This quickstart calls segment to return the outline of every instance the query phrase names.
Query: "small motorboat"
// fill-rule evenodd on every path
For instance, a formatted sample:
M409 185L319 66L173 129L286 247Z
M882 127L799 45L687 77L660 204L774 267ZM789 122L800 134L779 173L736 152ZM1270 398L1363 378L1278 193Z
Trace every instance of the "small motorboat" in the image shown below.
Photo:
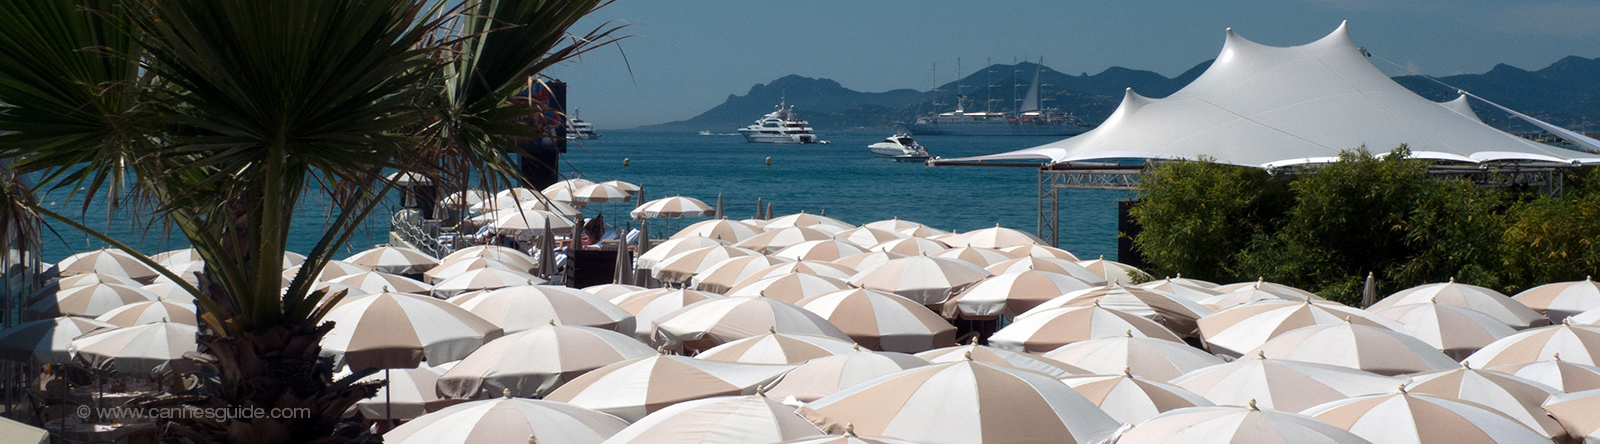
M926 149L905 133L898 133L880 142L868 146L869 150L876 156L890 158L899 161L920 161L928 159L930 156Z

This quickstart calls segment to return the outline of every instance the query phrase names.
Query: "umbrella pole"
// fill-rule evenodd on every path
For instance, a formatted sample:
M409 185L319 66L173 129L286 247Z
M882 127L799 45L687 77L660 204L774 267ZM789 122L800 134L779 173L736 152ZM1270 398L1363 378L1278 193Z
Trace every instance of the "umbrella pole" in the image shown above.
M384 369L385 377L385 424L387 428L392 428L393 426L390 409L390 405L392 397L392 380L390 376L390 370L387 368Z

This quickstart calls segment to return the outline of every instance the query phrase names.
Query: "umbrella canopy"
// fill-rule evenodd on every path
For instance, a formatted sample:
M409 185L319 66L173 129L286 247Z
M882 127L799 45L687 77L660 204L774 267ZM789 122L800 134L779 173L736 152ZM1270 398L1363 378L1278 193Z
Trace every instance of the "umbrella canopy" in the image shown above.
M202 261L193 261L165 267L170 271L179 277L179 279L191 285L199 285L200 279L205 273L205 263ZM164 275L159 275L149 281L152 283L174 283L173 280Z
M204 260L194 248L184 248L157 253L149 256L150 259L165 267L169 267L189 262ZM107 250L110 251L121 251L119 250Z
M772 383L765 391L768 396L779 398L793 397L802 402L811 402L864 382L886 375L932 364L926 360L902 353L862 351L854 351L815 358L800 364Z
M793 304L811 296L847 289L851 287L841 280L797 272L791 272L784 274L771 276L753 281L747 279L727 292L727 296L761 296Z
M726 246L730 244L720 240L704 237L690 236L668 240L652 246L635 260L636 268L643 269L656 270L665 259L692 250L709 247Z
M1380 310L1398 305L1424 303L1433 303L1456 306L1481 312L1517 329L1521 329L1549 324L1549 319L1521 303L1493 290L1482 287L1458 283L1452 281L1445 283L1425 284L1398 292L1379 301L1369 308L1373 310Z
M1045 245L1043 241L1034 235L1014 229L1002 227L997 224L995 227L977 230L956 236L945 242L953 247L977 247L995 249L1034 245Z
M772 254L790 246L810 241L832 240L832 235L826 232L810 228L798 227L787 227L770 230L758 235L743 240L734 245L744 248L760 251L766 254Z
M159 372L184 364L183 354L198 351L196 339L198 329L193 326L167 322L159 322L112 329L98 330L72 340L67 348L77 360L85 362L92 368L135 374L147 374Z
M1078 375L1089 375L1093 372L1036 355L1020 353L993 347L970 344L966 345L942 348L914 354L915 356L933 363L945 363L969 360L1042 373L1057 378Z
M71 255L59 261L56 265L59 275L64 277L92 273L122 277L141 282L148 282L158 276L157 271L123 251L112 249L100 249Z
M355 406L358 412L365 418L371 420L400 419L412 419L425 415L430 407L438 408L442 403L436 392L435 385L443 369L425 366L420 368L406 369L396 369L385 372L378 372L361 379L361 382L371 382L386 381L378 390L375 396L358 401Z
M524 267L507 263L502 261L480 256L476 257L466 258L452 262L446 262L429 270L423 274L424 278L430 282L437 283L473 270L484 269L494 269L514 273L527 274L533 267Z
M194 326L198 325L195 305L188 303L178 303L163 301L149 301L125 305L109 311L96 318L96 320L119 327L127 327L136 325L163 322L170 322Z
M581 207L587 204L583 202L576 200L573 194L577 188L552 186L541 192L545 199L553 202L559 202L568 204L575 207Z
M861 271L848 281L852 286L896 294L926 305L941 303L970 285L990 276L988 272L965 261L924 256L916 256L892 260L871 268L856 268Z
M660 354L655 356L614 363L579 376L546 396L545 400L565 402L615 415L629 421L637 421L650 413L681 402L713 397L754 394L759 386L775 379L793 367L787 366L735 364Z
M793 227L806 227L832 233L839 233L856 227L848 223L821 215L811 214L803 212L772 218L764 225L765 229L769 230Z
M636 422L605 442L615 444L734 444L767 443L817 435L823 433L816 426L795 414L795 408L765 396L753 395L749 396L727 396L688 401L655 411Z
M879 251L872 252L848 256L831 262L835 264L847 267L860 271L874 267L895 259L910 257L911 255Z
M602 284L583 288L582 290L595 295L612 302L615 303L617 298L636 292L646 290L645 288L633 285L617 284Z
M389 292L406 293L425 295L430 294L432 286L417 280L382 272L365 272L335 278L326 282L341 284L360 289L369 293Z
M954 345L956 329L933 311L916 302L897 295L862 289L848 289L811 296L798 302L797 305L826 319L867 349L912 353Z
M1182 337L1198 337L1198 329L1196 323L1199 318L1212 314L1212 310L1192 301L1145 289L1116 284L1070 292L1045 302L1029 310L1040 311L1053 308L1090 306L1094 305L1117 310L1149 319L1167 328ZM1029 315L1025 311L1022 316Z
M495 212L495 219L486 225L497 232L523 240L531 240L537 237L549 235L564 235L573 233L575 222L566 217L547 211L531 210Z
M194 296L177 284L173 283L160 283L142 286L140 288L156 296L159 300L163 301L194 304L195 300Z
M1116 283L1126 285L1132 285L1148 275L1132 266L1118 262L1106 260L1103 256L1098 259L1077 262L1079 265L1089 270L1109 283Z
M1219 294L1208 298L1200 299L1199 303L1205 306L1218 311L1226 309L1263 301L1276 301L1297 302L1310 301L1328 303L1325 299L1313 296L1302 298L1298 293L1268 291L1258 286L1251 286Z
M321 339L322 355L336 357L336 367L367 368L416 368L423 362L440 363L462 359L481 345L502 335L500 328L462 308L430 297L395 293L384 293L346 301L329 312L323 320L334 323L334 327Z
M1219 405L1232 405L1237 406L1258 403L1261 407L1287 411L1299 411L1327 402L1362 395L1389 392L1405 380L1338 366L1264 357L1258 355L1194 371L1175 379L1171 383L1201 395Z
M569 326L581 326L601 328L629 334L633 334L636 320L632 314L595 295L580 290L562 286L540 285L520 285L493 290L471 299L460 302L456 305L501 328L508 334L543 327L552 323Z
M455 192L445 196L440 202L441 206L447 209L459 210L469 208L478 205L486 200L489 195L486 191L473 189Z
M424 415L397 427L383 435L384 443L401 444L526 444L535 441L540 444L599 444L626 428L628 423L620 418L566 403L541 400L502 397L494 399L463 403Z
M554 191L562 189L579 189L596 184L593 181L582 178L572 178L556 182L553 184L542 189L540 193L548 194Z
M1149 282L1137 287L1197 303L1201 301L1223 294L1207 288L1184 283L1188 280L1175 280L1171 278Z
M741 339L722 344L699 353L695 358L723 362L753 364L799 364L812 359L855 351L860 348L851 342L824 336L770 333L765 335Z
M1376 444L1407 444L1520 443L1549 442L1548 438L1504 415L1478 405L1424 394L1407 393L1402 386L1399 392L1360 396L1331 402L1303 411L1307 414L1349 431Z
M654 277L665 282L688 283L693 277L702 272L707 271L714 265L730 258L746 256L762 256L759 252L742 248L726 246L710 246L685 251L665 258L654 267Z
M1587 277L1581 281L1551 283L1532 288L1513 296L1514 300L1545 316L1553 323L1559 323L1569 316L1582 312L1600 308L1600 284Z
M1478 368L1527 363L1550 359L1559 354L1563 360L1588 365L1600 365L1600 327L1563 324L1527 330L1501 339L1485 346L1465 359L1464 363Z
M932 444L990 444L1036 442L1041 436L1058 443L1094 443L1109 437L1118 426L1117 422L1080 394L1058 381L1038 373L969 360L914 368L878 378L811 402L798 410L801 415L831 433L845 432L847 423L853 425L854 432L897 437Z
M1002 248L998 249L1013 258L1023 258L1032 257L1056 259L1073 262L1082 260L1075 255L1063 249L1044 245L1032 244L1034 245L1021 245Z
M515 187L508 189L502 190L494 194L492 198L497 201L522 201L535 200L541 192L521 187Z
M1578 325L1600 326L1600 308L1579 313L1564 319L1563 322Z
M1405 386L1409 392L1434 396L1481 405L1506 415L1539 433L1544 437L1565 440L1566 436L1560 423L1550 417L1541 406L1556 390L1530 380L1497 372L1464 368L1459 368L1410 376L1412 381Z
M438 378L437 390L440 395L452 398L479 398L508 393L517 397L543 397L561 385L589 371L618 362L654 356L655 350L627 336L614 331L590 327L551 325L511 334L485 344L463 359Z
M1508 374L1542 384L1557 391L1569 393L1587 390L1600 389L1600 367L1563 361L1558 355L1549 360L1520 364L1513 364L1489 368L1488 370Z
M1063 259L1030 256L1021 258L1010 259L990 265L984 268L991 273L996 275L1026 271L1040 271L1067 275L1095 285L1102 285L1106 283L1105 279L1072 261Z
M1299 300L1308 299L1323 300L1313 293L1290 286L1266 281L1262 278L1257 281L1241 282L1217 286L1211 289L1221 293L1227 293L1247 288L1253 288L1279 295L1286 299Z
M862 225L862 227L888 231L897 232L915 237L926 237L941 234L946 234L946 231L934 229L921 223L894 218L889 220L882 220Z
M530 269L536 266L536 260L527 254L512 248L498 245L478 245L457 250L441 259L441 264L452 264L456 262L478 258L488 258L516 266L527 265Z
M32 319L41 319L67 315L90 317L97 317L118 307L139 302L150 302L158 300L156 296L138 287L101 283L63 289L25 308L25 316Z
M364 267L337 260L330 260L325 265L320 273L312 278L313 281L322 282L329 281L341 277L354 274L370 272L370 270ZM286 279L292 279L301 271L301 266L294 266L283 271L282 276Z
M1188 345L1164 340L1126 336L1121 337L1094 339L1068 344L1045 353L1041 356L1101 375L1127 372L1145 379L1164 382L1169 381L1189 372L1224 363L1223 360Z
M842 231L836 234L834 238L849 242L856 245L870 247L880 245L887 242L912 238L911 236L903 233L866 227L859 227Z
M126 277L96 273L87 273L76 275L63 277L57 280L54 285L54 290L58 290L103 283L117 284L134 287L143 286L139 282Z
M1033 270L1017 272L989 277L968 287L945 302L943 306L943 315L949 318L989 319L998 316L1017 316L1041 304L1065 294L1093 288L1091 284L1067 275Z
M636 220L642 220L656 218L707 217L714 215L715 209L697 199L678 196L648 201L630 212L630 216Z
M600 184L608 185L622 190L631 195L636 195L642 189L639 185L619 180L609 180L611 181L600 182Z
M740 281L736 286L748 282L752 282L774 276L792 273L800 273L835 279L842 281L848 280L852 276L858 272L854 269L830 262L806 260L779 263L754 272Z
M895 253L908 256L933 255L949 250L949 246L937 241L914 237L906 237L906 238L887 240L873 245L869 250Z
M72 361L69 346L72 340L98 329L110 329L118 326L95 320L70 316L51 318L22 323L0 331L0 359L12 361L26 361L30 359L36 359L43 363L61 364Z
M1247 354L1263 353L1269 357L1342 366L1384 375L1398 375L1457 368L1457 362L1431 346L1406 334L1383 328L1347 323L1304 327L1286 332L1271 339Z
M835 239L828 239L803 242L786 247L773 253L774 256L802 261L830 261L857 254L865 253L867 251L860 247L847 241Z
M1398 331L1405 329L1394 321L1357 309L1330 303L1314 303L1309 300L1299 302L1283 301L1264 301L1225 309L1204 317L1197 321L1199 331L1209 351L1220 356L1238 357L1285 332L1306 326L1352 323L1375 326Z
M604 203L613 203L626 202L632 198L632 193L612 185L604 184L593 184L577 189L571 193L574 201L591 204Z
M1396 321L1403 326L1403 332L1424 342L1454 359L1461 360L1485 346L1498 340L1516 333L1512 328L1493 318L1479 312L1454 306L1429 303L1399 305L1376 311L1378 315Z
M1065 383L1120 423L1133 424L1152 418L1168 411L1189 407L1201 407L1215 405L1204 397L1177 386L1134 376L1125 372L1117 375L1099 375L1067 377L1059 379Z
M20 422L6 418L0 417L0 436L4 436L13 443L18 444L47 444L51 442L49 432L45 430Z
M397 274L412 274L421 273L439 264L439 260L420 251L412 248L388 246L382 246L362 251L344 259L345 262L375 271Z
M1366 439L1312 417L1287 411L1263 410L1256 408L1253 404L1248 407L1218 406L1177 409L1139 423L1120 433L1114 442L1118 444L1218 444L1243 443L1350 444L1370 444Z
M523 285L536 285L548 283L544 279L533 276L527 273L489 268L482 268L468 271L436 283L431 291L434 296L446 298L468 292L482 290L490 290Z
M1543 407L1549 415L1563 425L1566 432L1576 439L1582 439L1587 443L1600 442L1600 415L1595 415L1595 411L1600 411L1600 390L1591 390L1566 394L1557 394L1551 397Z
M1157 323L1135 315L1098 306L1051 309L1035 312L1025 317L1018 317L1016 321L994 333L988 340L989 344L995 347L1022 352L1043 353L1071 343L1093 339L1132 336L1143 337L1182 343L1182 339Z
M793 305L775 299L751 296L742 296L706 300L692 304L674 312L663 316L656 321L658 337L697 350L705 350L724 343L772 332L821 335L848 341L849 337L822 317Z
M636 316L635 329L632 334L634 338L655 346L669 346L674 345L663 339L654 337L655 325L662 317L695 303L711 299L719 299L725 297L719 294L692 290L654 289L631 293L611 300L620 308Z
M962 260L973 264L981 268L985 268L995 264L1014 259L1000 251L995 249L967 246L963 247L953 248L935 253L929 254L930 256Z
M723 219L713 219L692 224L671 235L673 239L690 236L698 236L721 240L728 242L739 242L763 233L762 229L742 222Z

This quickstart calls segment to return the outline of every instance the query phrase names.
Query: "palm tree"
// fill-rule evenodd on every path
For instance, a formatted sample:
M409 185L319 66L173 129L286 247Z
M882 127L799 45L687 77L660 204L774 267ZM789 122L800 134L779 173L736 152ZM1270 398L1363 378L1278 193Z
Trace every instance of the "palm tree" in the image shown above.
M408 170L450 187L475 177L493 182L513 182L509 137L535 136L546 130L502 123L544 110L511 101L526 77L610 41L615 27L604 26L580 38L566 33L575 22L601 5L596 1L485 0L445 10L444 2L420 0L9 0L0 4L0 108L0 159L13 159L19 171L40 171L51 185L87 189L86 199L131 197L153 204L154 217L179 229L206 262L206 280L190 288L206 313L201 348L210 375L200 397L174 397L147 404L239 408L307 408L311 417L176 421L167 430L195 441L260 442L338 441L355 435L334 435L342 413L356 401L374 394L374 386L352 383L368 371L335 382L317 343L332 326L320 320L344 295L311 290L312 280L392 188L385 171ZM287 290L280 288L279 272L297 203L308 192L326 194L333 205L321 236ZM147 257L60 214L32 205L37 214L87 232L155 266Z

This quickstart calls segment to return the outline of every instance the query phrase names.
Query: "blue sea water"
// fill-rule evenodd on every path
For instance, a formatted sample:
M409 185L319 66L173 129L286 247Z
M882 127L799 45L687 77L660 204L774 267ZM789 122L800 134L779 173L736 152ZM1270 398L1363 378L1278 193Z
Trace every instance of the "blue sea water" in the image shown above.
M1029 232L1037 231L1037 170L1032 168L964 167L932 167L872 157L866 146L882 140L888 132L819 132L831 144L801 145L750 144L737 134L704 136L693 133L610 131L598 139L572 142L560 168L564 175L600 181L618 179L643 186L648 200L676 195L694 197L713 205L720 193L728 217L741 220L755 216L757 199L772 203L775 214L822 213L857 225L897 217L946 230L970 231L1000 225ZM1121 191L1065 190L1061 198L1061 246L1083 258L1115 257L1116 201L1129 196ZM141 211L126 208L108 216L103 200L82 214L85 222L148 253L186 247L180 235L163 236L161 227L142 229L132 222L143 220ZM1054 141L1057 137L1002 137L924 136L917 138L932 154L950 158L993 153L1030 147ZM309 251L321 233L322 222L329 216L325 202L310 201L301 205L291 236L290 250ZM99 248L101 243L59 224L54 227L60 238L47 232L44 260L51 263L75 252ZM345 247L341 257L386 241L389 217L382 213L368 220L366 231ZM588 217L602 212L609 223L625 222L634 203L589 206ZM56 201L58 211L80 212L77 203L59 192L42 197L46 203ZM652 233L671 232L699 219L652 222Z

